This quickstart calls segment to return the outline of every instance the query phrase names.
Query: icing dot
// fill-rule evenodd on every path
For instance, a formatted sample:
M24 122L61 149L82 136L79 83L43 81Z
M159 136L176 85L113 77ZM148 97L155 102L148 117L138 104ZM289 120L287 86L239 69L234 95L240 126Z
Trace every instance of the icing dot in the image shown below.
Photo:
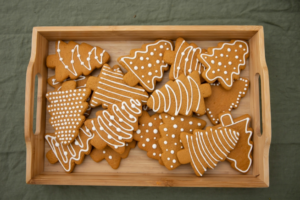
M224 74L227 74L227 71L224 71Z
M144 58L142 57L140 57L140 60L144 60Z
M110 154L109 159L112 159L112 156Z
M167 128L164 128L164 131L167 131Z
M189 59L187 58L185 60L187 63Z
M179 130L182 132L185 130L182 128Z
M149 57L146 57L146 60L149 60Z
M117 128L117 132L121 132L121 129L119 128Z
M158 132L157 128L156 130L155 128L153 131L154 134L157 134Z
M223 64L220 62L218 62L218 65L221 66Z
M227 63L230 65L233 63L230 61Z
M142 144L143 147L145 147L145 144Z
M215 63L214 60L211 60L211 63L214 64Z
M232 50L229 48L226 50L229 52Z
M176 163L176 160L174 158L172 162L175 163Z
M156 143L155 145L154 143L152 146L153 149L156 149L157 147Z
M104 154L107 152L104 150L103 153Z
M175 128L177 128L177 125L175 124L172 126Z
M64 59L62 58L58 59L61 61Z
M148 80L147 83L150 83L150 80Z
M156 153L154 151L153 156L156 156Z
M117 137L119 138L117 139L122 140L122 137L120 136Z
M191 121L188 123L191 125L194 123Z
M174 120L176 118L172 117L171 116L171 120Z
M198 126L201 126L201 123L198 123Z
M220 57L223 57L225 55L221 54L220 53Z
M55 146L58 147L59 147L59 143L55 143Z
M110 116L110 120L114 120L114 116Z
M175 134L171 134L173 135L170 137L175 138Z
M172 153L170 154L174 154L174 150L169 151Z
M152 64L150 63L149 62L148 67L152 67Z
M144 69L144 66L141 66L141 69Z
M165 146L167 143L167 141L164 141Z
M146 138L146 141L149 142L151 140L148 138Z
M156 60L156 63L159 64L160 62L160 60Z
M152 127L153 124L150 122L148 124L149 127Z
M110 135L108 135L108 139L111 139L113 137Z
M242 45L240 43L239 48L242 48Z
M184 121L184 118L181 118L181 121Z
M159 53L159 56L163 56L163 54L161 53Z
M237 54L235 57L237 60L239 58Z
M215 72L213 69L212 73L214 74Z
M167 159L168 160L170 160L169 156Z
M60 52L60 49L57 49L57 52Z
M134 70L138 70L138 67L136 66L134 66Z
M153 56L155 54L152 52L150 52L150 55Z
M152 72L149 72L148 75L151 76L152 74Z
M155 73L159 72L157 71L159 70L155 70Z
M163 49L163 45L160 45L160 48Z
M71 60L72 65L74 62L74 60Z
M65 66L66 70L68 67L66 64Z
M156 48L154 48L154 51L156 51Z

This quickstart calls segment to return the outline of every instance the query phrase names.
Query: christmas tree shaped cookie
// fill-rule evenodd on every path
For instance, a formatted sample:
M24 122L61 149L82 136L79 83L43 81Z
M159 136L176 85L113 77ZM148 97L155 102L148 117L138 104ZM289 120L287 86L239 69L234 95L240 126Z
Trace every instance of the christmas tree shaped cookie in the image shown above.
M247 42L240 40L232 40L231 42L219 43L217 47L207 49L208 53L202 53L198 55L198 58L205 67L205 69L202 73L202 77L209 83L213 83L217 80L220 82L221 86L228 90L230 90L233 84L233 81L238 79L241 71L245 68L246 64L246 60L249 56L249 50Z
M125 143L131 142L133 138L132 135L133 131L137 130L138 126L138 118L142 113L142 105L140 101L132 99L128 99L119 103L109 105L107 110L101 110L96 113L96 118L86 120L85 124L91 131L95 136L91 141L91 143L95 148L100 150L104 149L107 145L120 154L124 153L125 149Z
M222 128L218 129L209 127L204 130L194 130L193 134L183 132L180 136L184 147L184 149L179 151L177 154L180 163L185 164L190 163L194 171L197 176L202 176L207 170L207 168L214 169L219 161L224 161L227 156L234 148L239 139L239 133L232 129L228 128Z
M179 161L177 157L177 152L183 148L180 138L180 133L183 132L192 133L196 129L201 129L205 127L206 123L205 121L194 117L184 116L181 115L173 117L167 114L161 114L161 119L162 117L163 124L159 126L159 130L161 137L159 140L159 145L162 151L162 155L161 158L163 162L167 169L171 170L175 169L180 165Z
M165 62L166 63L171 65L170 73L169 74L169 78L170 80L174 80L178 78L182 73L186 76L190 74L190 73L194 71L198 71L199 74L201 74L201 67L203 70L203 68L197 57L198 54L205 52L199 47L195 44L193 43L189 44L181 37L176 40L175 47L175 51L167 50L164 55L163 58Z
M48 92L46 95L47 100L51 103L46 107L51 116L49 120L50 123L55 130L55 135L60 143L66 145L72 143L79 133L79 129L82 125L85 120L84 114L88 108L88 104L86 101L89 97L91 90L87 88L85 89L76 89L76 81L67 81L62 84L61 91Z
M158 143L159 138L160 140L159 126L162 122L160 114L155 114L150 117L150 116L147 111L143 111L142 115L139 119L139 125L137 130L133 135L134 140L138 141L138 147L143 150L147 152L147 156L153 159L157 160L162 164L161 158L161 154L162 152L160 147Z
M96 162L101 162L104 158L112 168L115 169L119 168L119 167L121 160L127 158L129 154L130 150L136 146L136 142L134 141L125 144L125 150L123 154L119 154L115 151L109 147L107 146L102 150L97 149L93 149L91 153L90 154L91 158Z
M242 173L247 173L249 170L252 163L252 155L253 143L251 139L252 137L253 130L249 127L251 119L252 118L248 115L244 115L234 119L230 113L231 112L224 112L219 115L220 121L220 125L216 126L216 128L221 128L226 127L231 128L239 132L240 136L239 142L237 144L234 150L231 151L228 155L227 159L231 164L232 168L233 168Z
M99 47L94 47L85 43L79 44L72 41L68 43L61 41L56 41L56 54L48 56L46 63L47 67L55 69L55 78L57 82L61 82L70 77L70 79L78 79L80 75L88 75L96 68L100 68L104 64L108 62L110 58L109 54L104 50Z
M91 107L96 107L100 105L104 108L107 108L107 106L116 103L118 103L124 100L132 98L141 100L143 104L146 104L147 100L149 96L147 92L143 88L139 86L132 87L127 85L123 80L123 73L118 65L115 65L112 69L109 65L105 64L102 68L98 78L92 76L88 79L87 86L93 90L93 94L91 98Z
M54 133L46 133L45 138L49 145L51 149L46 154L46 156L49 162L53 164L59 161L63 168L66 172L72 172L75 166L75 164L80 164L83 162L84 156L89 154L91 150L90 140L95 136L84 126L83 125L80 129L78 136L73 142L67 145L62 145Z
M124 77L124 81L130 86L134 86L139 83L146 91L151 92L154 90L157 81L161 81L163 77L165 71L169 69L169 65L163 62L163 56L166 50L173 50L173 43L169 40L157 40L152 43L144 44L141 49L135 49L131 50L130 55L126 56L122 56L118 58L118 62L128 71Z
M205 99L206 110L207 109L206 113L210 121L215 125L219 123L219 119L218 115L223 112L238 108L239 104L241 100L246 94L249 88L249 80L245 78L240 78L240 79L234 82L232 88L229 90L227 90L222 87L221 87L219 83L215 84L215 83L211 84L211 88L212 92L211 96Z
M169 114L173 116L177 116L179 114L189 116L194 112L197 114L202 115L205 113L205 105L204 98L211 96L211 88L209 84L201 84L198 72L194 70L190 75L186 76L184 74L180 75L178 79L174 81L170 81L165 84L162 88L153 92L146 105L151 108L155 112L161 113L164 112Z

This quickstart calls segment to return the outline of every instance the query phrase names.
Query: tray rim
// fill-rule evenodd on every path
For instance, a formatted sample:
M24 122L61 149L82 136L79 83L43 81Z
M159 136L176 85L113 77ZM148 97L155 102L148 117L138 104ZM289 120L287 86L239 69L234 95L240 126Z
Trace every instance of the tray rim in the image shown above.
M269 151L271 139L271 121L270 98L268 69L266 63L265 58L263 26L167 26L163 25L161 26L78 26L34 27L32 34L32 44L31 55L27 70L26 81L25 108L25 122L24 127L26 147L26 183L31 184L72 185L102 185L135 186L199 187L269 187ZM97 175L85 173L68 174L43 172L43 166L34 162L44 156L43 153L37 152L36 150L44 147L43 134L37 134L45 131L45 124L41 123L37 123L36 130L36 135L32 132L33 106L35 77L38 73L37 112L36 120L45 117L45 110L41 109L46 105L44 95L46 92L46 83L42 81L42 77L47 75L47 71L42 67L38 68L37 63L44 63L43 59L40 55L46 56L47 50L44 49L41 53L37 51L39 46L48 45L48 40L65 39L66 36L68 40L75 38L82 40L101 40L109 36L111 40L124 39L128 38L128 35L133 33L138 35L134 40L150 39L148 35L143 33L151 31L155 33L152 37L155 37L155 34L174 33L171 37L176 38L178 34L183 33L188 34L187 40L192 40L196 34L202 33L203 38L207 38L211 34L216 34L216 37L211 36L211 40L218 39L224 39L219 34L227 35L226 39L231 39L236 38L238 33L240 39L248 39L254 38L259 46L257 54L258 58L258 73L261 78L262 111L263 135L259 138L264 141L259 144L261 149L262 165L256 170L262 173L258 176L250 175L210 175L201 178L191 183L187 176L174 175L170 176L157 174L149 176L141 176L149 178L147 180L139 179L133 179L130 174L105 174L97 173ZM259 89L258 86L253 88L253 92L257 93ZM257 110L257 105L251 106ZM175 176L178 181L173 181ZM122 179L131 176L126 180Z

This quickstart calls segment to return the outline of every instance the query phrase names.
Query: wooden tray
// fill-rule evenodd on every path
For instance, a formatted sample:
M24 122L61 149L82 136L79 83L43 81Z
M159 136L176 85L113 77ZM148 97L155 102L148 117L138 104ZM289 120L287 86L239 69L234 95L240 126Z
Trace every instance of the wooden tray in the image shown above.
M103 185L126 186L157 186L190 187L269 187L269 151L271 139L271 120L268 70L265 60L263 26L257 26L103 26L101 27L37 27L33 28L31 56L27 71L26 84L25 115L25 137L27 153L26 162L26 183L31 184L70 185ZM241 39L248 40L250 49L250 56L246 64L246 69L242 71L241 77L249 78L251 83L249 91L242 101L238 109L231 111L234 117L247 113L251 115L252 121L254 147L253 154L253 163L249 172L245 175L233 170L228 162L222 162L213 170L208 170L204 177L196 177L190 165L183 165L172 171L167 170L156 161L147 157L146 152L141 150L137 147L131 151L128 158L123 160L118 170L112 170L105 160L97 164L87 155L82 165L77 165L73 173L65 173L59 163L51 165L45 157L45 153L50 149L44 138L45 133L54 131L48 121L50 115L46 111L47 102L45 96L46 92L53 90L47 83L47 78L55 73L46 67L45 62L47 55L55 53L55 40L74 40L79 43L83 42L103 48L111 55L110 67L117 64L116 60L119 56L128 54L132 48L140 48L141 44L161 38L175 40L179 36L184 38L189 42L193 42L203 48L216 46L218 42L234 39ZM34 109L36 105L36 119L35 132L33 132L34 124ZM169 77L166 73L163 81L157 87L161 87ZM34 99L35 89L37 93L37 100L35 106ZM38 80L38 87L34 88L36 76ZM92 75L97 75L100 70L95 70ZM93 109L92 118L96 111L101 108ZM209 122L206 116L200 117ZM260 99L260 89L261 91L261 102Z

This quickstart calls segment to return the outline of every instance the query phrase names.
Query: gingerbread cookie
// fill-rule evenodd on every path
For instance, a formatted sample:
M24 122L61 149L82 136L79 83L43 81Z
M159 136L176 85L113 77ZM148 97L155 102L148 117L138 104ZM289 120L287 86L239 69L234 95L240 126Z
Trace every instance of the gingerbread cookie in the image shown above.
M126 56L122 56L118 58L118 62L128 71L124 77L124 81L130 86L134 86L139 83L146 91L151 92L155 89L156 82L160 82L162 79L165 71L169 69L169 65L163 62L163 56L166 50L173 50L173 46L172 41L168 40L157 40L152 43L144 44L141 49L135 49L131 50L130 55Z
M238 108L239 104L241 100L246 94L249 88L249 80L245 78L240 78L240 79L234 82L232 88L229 90L227 90L222 87L221 87L219 83L215 83L211 84L211 88L212 92L211 96L205 99L206 110L207 109L206 113L210 121L215 125L219 123L219 120L218 115L223 112Z
M219 161L224 161L227 156L234 148L239 139L239 133L232 129L228 128L222 128L218 129L209 127L204 130L194 130L193 134L183 132L180 136L185 149L179 151L177 154L180 163L183 164L191 163L195 173L198 176L202 176L207 169L208 168L212 169L216 166Z
M198 71L199 74L201 74L201 68L203 69L202 65L199 61L197 57L197 55L203 52L205 52L205 50L203 50L195 44L193 43L189 44L181 37L176 40L175 47L175 51L167 50L164 55L163 59L166 63L171 65L170 73L169 74L169 78L170 80L174 80L178 78L182 73L186 76L190 74L190 73L194 71Z
M162 122L160 114L155 114L150 117L150 116L147 111L143 111L142 115L139 119L139 124L138 129L134 132L133 137L134 140L138 141L138 147L143 150L147 152L147 156L153 159L159 160L161 164L162 163L161 158L161 154L162 152L160 147L158 143L159 138L160 140L159 126Z
M81 127L77 138L71 143L67 145L62 145L62 144L58 139L56 134L52 133L46 133L45 138L51 148L51 150L47 152L46 156L50 163L54 164L55 163L59 161L63 168L66 172L72 172L76 164L78 165L82 163L85 155L87 155L90 153L91 149L90 140L95 136L84 126L82 127Z
M51 116L49 120L50 123L55 130L55 135L60 143L64 144L68 144L72 143L79 133L79 129L82 125L85 120L84 114L88 108L88 104L86 101L89 97L91 90L87 88L83 89L76 89L76 81L67 81L62 84L61 91L52 92L48 92L46 95L47 100L51 103L46 107Z
M190 75L186 76L184 74L180 75L178 79L174 81L170 81L165 84L162 88L153 92L146 105L151 108L155 112L161 113L164 112L169 114L173 116L177 116L179 114L189 116L194 112L197 114L202 115L205 113L205 105L204 98L211 96L211 88L209 84L201 84L198 72L194 70Z
M48 81L48 84L56 90L53 91L60 91L61 87L63 82L71 80L70 78L69 80L69 78L62 82L57 82L55 78L55 76L51 76L50 78L49 76L47 83ZM77 86L76 87L77 89L82 88L86 88L86 83L88 79L89 76L84 76L82 75L78 77L78 79L73 80L77 82Z
M163 162L167 169L172 170L176 168L180 165L179 161L177 157L177 152L183 148L180 138L180 132L188 132L192 133L196 129L203 129L207 123L205 121L194 117L184 116L180 115L174 117L167 114L161 114L161 119L162 117L163 124L159 126L159 130L161 137L159 140L159 145L162 151L161 158Z
M245 68L246 64L246 60L249 56L249 48L247 42L240 40L232 40L231 42L219 43L217 47L212 48L208 48L207 53L202 53L198 55L198 58L205 67L205 69L202 73L202 77L209 83L214 83L217 79L225 89L230 90L233 84L233 81L238 79L241 71Z
M132 99L128 99L119 103L109 105L107 110L101 110L96 113L97 118L90 119L85 121L85 125L95 134L95 137L91 140L91 144L96 148L100 150L104 149L107 145L120 154L124 153L125 149L125 143L128 143L132 141L133 137L132 138L133 131L137 130L138 126L138 118L142 113L142 105L140 101Z
M123 80L123 73L118 65L115 65L112 69L109 65L105 64L102 68L98 78L92 76L88 79L87 86L93 90L93 94L91 98L91 106L96 107L100 105L104 108L107 108L108 105L121 102L121 101L132 98L141 100L143 104L146 104L147 100L149 96L147 92L143 88L139 86L132 87L127 85Z
M56 41L56 54L47 56L46 66L50 68L55 68L55 78L57 82L61 82L70 77L70 79L78 79L80 75L88 75L96 68L101 68L103 64L107 63L110 59L110 55L104 50L99 47L94 47L85 43L79 44L72 41L68 43L61 41Z
M249 170L252 163L252 154L253 144L252 139L251 141L253 131L252 128L249 128L251 119L252 118L248 115L244 115L234 119L233 118L230 112L224 112L219 115L220 121L220 125L216 126L216 128L221 128L226 127L231 128L239 132L240 136L239 141L236 146L234 150L231 151L228 155L227 159L231 164L232 168L233 168L242 173L247 173Z
M93 149L91 153L90 154L91 158L96 162L101 162L104 158L112 168L115 169L119 168L119 167L121 160L128 157L130 150L136 146L136 141L131 141L133 142L127 143L125 145L125 150L123 154L119 154L115 151L109 147L107 146L102 150L97 149Z

